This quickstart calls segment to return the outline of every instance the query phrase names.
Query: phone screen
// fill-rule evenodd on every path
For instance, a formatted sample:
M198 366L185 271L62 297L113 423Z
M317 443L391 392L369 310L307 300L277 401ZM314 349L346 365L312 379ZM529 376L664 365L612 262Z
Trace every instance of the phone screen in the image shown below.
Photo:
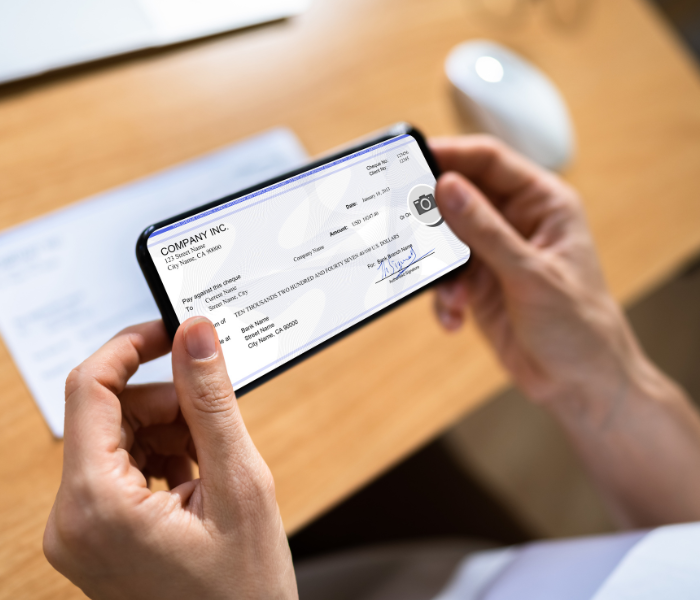
M434 200L436 180L416 139L405 133L151 232L146 245L180 323L196 314L206 316L215 324L234 388L239 389L467 262L471 252L443 222Z

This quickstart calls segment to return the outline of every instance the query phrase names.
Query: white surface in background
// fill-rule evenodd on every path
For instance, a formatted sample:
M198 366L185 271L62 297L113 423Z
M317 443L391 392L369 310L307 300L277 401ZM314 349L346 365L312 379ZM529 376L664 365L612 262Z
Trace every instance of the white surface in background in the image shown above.
M102 194L9 230L0 235L0 332L52 432L59 438L63 433L64 403L64 384L67 374L109 338L128 325L159 318L159 313L135 258L135 242L146 226L300 166L306 161L307 155L294 134L287 129L275 129L147 178ZM132 380L136 383L171 379L170 356L166 356L142 367Z
M573 124L563 97L551 79L536 66L502 45L486 40L472 40L456 45L447 57L445 67L448 77L456 89L458 102L471 114L483 130L498 137L545 168L557 170L562 168L572 160L575 152L575 138Z
M657 600L662 599L685 600L695 600L700 598L700 522L662 527L652 531L641 540L627 555L598 591L592 600Z
M0 83L38 74L55 69L132 51L170 44L292 16L308 8L309 0L99 0L0 0Z
M308 7L309 0L140 0L141 5L154 27L160 44L166 44L202 36L211 35L229 30L283 18L300 13Z

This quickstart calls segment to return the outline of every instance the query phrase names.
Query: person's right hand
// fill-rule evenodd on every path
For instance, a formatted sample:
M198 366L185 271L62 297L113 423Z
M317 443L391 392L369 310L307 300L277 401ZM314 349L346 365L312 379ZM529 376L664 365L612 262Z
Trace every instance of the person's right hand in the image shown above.
M459 328L470 308L478 325L519 387L534 401L546 403L596 382L614 386L640 351L618 306L607 290L581 204L576 193L556 176L536 166L499 142L485 135L431 140L431 147L444 173L437 183L436 201L445 220L454 233L473 249L473 264L457 277L440 285L436 295L436 310L443 325L450 330Z
M597 483L616 520L625 526L646 527L700 520L700 417L685 393L646 358L615 301L607 290L579 199L569 186L493 139L480 136L433 140L431 146L445 174L439 178L436 191L437 204L450 229L474 251L473 265L437 289L436 305L440 321L449 329L458 329L469 310L517 385L531 399L548 408L563 427L579 456Z

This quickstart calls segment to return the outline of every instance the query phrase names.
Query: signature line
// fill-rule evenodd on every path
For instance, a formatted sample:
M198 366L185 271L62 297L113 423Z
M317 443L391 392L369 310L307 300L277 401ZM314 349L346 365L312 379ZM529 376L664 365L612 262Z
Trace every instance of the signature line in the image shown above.
M377 281L374 283L379 283L386 279L394 276L398 276L402 274L410 267L424 259L434 254L434 250L432 250L427 253L419 258L416 259L406 266L402 268L402 270L397 273L396 272L392 273Z

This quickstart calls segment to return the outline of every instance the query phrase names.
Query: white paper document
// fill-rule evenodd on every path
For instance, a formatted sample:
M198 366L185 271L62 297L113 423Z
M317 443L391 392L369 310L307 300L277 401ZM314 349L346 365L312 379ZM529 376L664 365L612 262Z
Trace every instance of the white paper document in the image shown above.
M48 71L111 56L185 41L292 16L300 13L308 8L310 0L165 0L0 0L0 82L32 76Z
M159 312L136 261L135 244L140 233L148 225L257 183L304 164L308 157L296 137L287 129L275 129L208 155L105 193L6 231L0 237L0 332L52 432L59 438L63 433L65 380L69 372L118 331L129 325L158 318ZM138 383L172 379L171 364L168 356L142 366L132 380Z

